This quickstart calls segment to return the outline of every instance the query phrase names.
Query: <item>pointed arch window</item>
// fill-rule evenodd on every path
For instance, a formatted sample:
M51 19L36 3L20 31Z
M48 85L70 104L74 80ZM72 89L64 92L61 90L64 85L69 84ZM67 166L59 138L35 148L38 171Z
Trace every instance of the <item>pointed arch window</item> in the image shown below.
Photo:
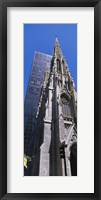
M60 72L61 72L61 64L59 59L57 59L57 71Z
M62 103L62 111L64 116L72 117L71 107L70 102L66 97L62 97L61 99Z
M66 69L64 60L62 60L63 72L66 76Z
M68 87L69 91L71 91L71 87L70 78L68 82Z

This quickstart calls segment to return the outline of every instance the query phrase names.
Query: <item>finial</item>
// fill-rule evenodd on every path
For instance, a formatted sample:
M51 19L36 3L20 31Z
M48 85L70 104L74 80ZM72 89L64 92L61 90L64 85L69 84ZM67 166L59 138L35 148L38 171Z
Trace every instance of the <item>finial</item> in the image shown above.
M56 34L55 41L57 44L58 42L58 38Z

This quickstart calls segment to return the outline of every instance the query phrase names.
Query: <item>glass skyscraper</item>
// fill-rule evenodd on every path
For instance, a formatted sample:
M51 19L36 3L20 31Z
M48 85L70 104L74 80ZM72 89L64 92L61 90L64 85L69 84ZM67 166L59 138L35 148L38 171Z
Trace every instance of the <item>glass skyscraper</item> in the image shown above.
M50 65L52 56L38 52L35 52L30 74L29 79L26 95L25 99L24 108L24 153L29 156L32 156L33 150L33 146L35 130L34 128L35 126L35 120L37 109L38 106L41 89L42 84L44 79L45 71L47 67L50 68Z

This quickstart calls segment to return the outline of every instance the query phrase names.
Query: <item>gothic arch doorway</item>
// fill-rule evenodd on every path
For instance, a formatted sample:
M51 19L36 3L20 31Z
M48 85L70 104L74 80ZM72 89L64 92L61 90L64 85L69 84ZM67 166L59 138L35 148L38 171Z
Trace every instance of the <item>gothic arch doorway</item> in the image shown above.
M75 143L71 146L70 151L70 157L71 171L71 175L73 176L77 176L77 143Z

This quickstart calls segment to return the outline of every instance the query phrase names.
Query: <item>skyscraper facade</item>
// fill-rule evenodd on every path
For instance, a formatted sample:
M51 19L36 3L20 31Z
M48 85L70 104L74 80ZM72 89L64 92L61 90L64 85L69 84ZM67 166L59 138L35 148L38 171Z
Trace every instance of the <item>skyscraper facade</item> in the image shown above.
M31 175L36 176L77 176L77 93L74 82L72 77L67 63L63 55L57 38L56 38L51 61L51 68L46 68L45 75L43 83L41 87L41 91L36 115L36 121L35 128L36 132L34 140L33 157L34 155L33 162L33 169Z
M33 144L35 132L35 118L39 101L40 94L41 90L41 86L43 82L46 68L50 68L51 56L43 53L37 52L35 52L34 55L34 57L30 73L28 85L25 99L24 108L24 153L28 156L32 156L33 150Z

